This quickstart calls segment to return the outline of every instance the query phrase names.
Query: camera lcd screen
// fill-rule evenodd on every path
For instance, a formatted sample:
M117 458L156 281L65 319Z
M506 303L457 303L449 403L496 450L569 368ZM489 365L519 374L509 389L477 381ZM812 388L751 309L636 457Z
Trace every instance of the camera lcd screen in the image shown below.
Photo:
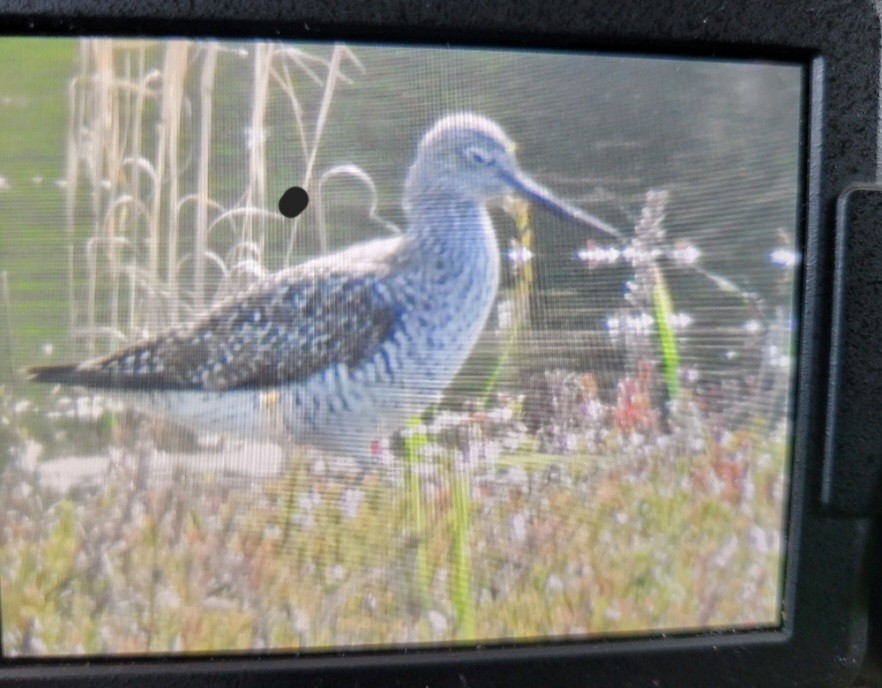
M458 644L554 642L780 626L785 561L799 277L803 66L791 63L548 51L312 43L6 37L0 40L0 608L4 657L351 650Z

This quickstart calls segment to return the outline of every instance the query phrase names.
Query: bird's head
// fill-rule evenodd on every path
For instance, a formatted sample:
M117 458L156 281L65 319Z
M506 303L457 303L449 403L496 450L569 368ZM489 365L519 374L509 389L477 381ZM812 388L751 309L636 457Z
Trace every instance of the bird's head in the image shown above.
M513 191L508 180L521 174L514 155L516 145L495 122L485 117L471 113L457 113L443 117L424 136L418 148L416 159L410 170L407 183L408 192L423 197L427 195L448 196L481 203L501 197Z
M419 145L416 157L408 175L405 191L405 203L425 203L437 199L441 201L456 200L482 204L509 196L515 195L537 204L568 220L583 224L609 235L620 236L614 228L561 200L521 170L515 156L516 145L497 123L481 115L465 112L448 115L439 120L425 135Z

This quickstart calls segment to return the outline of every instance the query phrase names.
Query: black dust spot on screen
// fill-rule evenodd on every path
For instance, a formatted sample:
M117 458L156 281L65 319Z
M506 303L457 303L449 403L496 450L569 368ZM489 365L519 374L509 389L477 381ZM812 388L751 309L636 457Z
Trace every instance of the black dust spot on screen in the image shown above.
M279 201L278 206L281 213L288 218L295 218L305 210L309 202L309 198L306 190L300 187L295 186L287 189L282 195Z

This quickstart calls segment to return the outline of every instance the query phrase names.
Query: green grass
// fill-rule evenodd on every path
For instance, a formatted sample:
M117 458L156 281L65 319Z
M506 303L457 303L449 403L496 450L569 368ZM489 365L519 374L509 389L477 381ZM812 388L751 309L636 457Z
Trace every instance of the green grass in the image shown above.
M66 254L63 227L63 193L54 183L63 176L67 110L67 87L76 67L76 41L4 39L0 43L0 175L6 179L10 188L0 194L0 210L4 223L0 233L0 268L9 272L17 367L34 359L36 344L56 338L61 324L66 322L67 302L57 289L65 273ZM33 178L43 178L39 184Z

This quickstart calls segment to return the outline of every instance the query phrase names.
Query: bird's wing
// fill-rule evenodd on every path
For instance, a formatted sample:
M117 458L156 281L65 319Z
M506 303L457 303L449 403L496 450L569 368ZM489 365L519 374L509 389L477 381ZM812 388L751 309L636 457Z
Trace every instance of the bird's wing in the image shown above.
M356 270L335 268L332 261L319 260L279 273L253 286L246 293L223 301L191 325L177 327L108 356L73 366L50 366L29 369L30 380L106 388L140 390L151 389L206 390L217 391L275 385L301 380L334 364L343 363L351 367L372 356L391 331L397 312L382 284L383 270L373 267Z

